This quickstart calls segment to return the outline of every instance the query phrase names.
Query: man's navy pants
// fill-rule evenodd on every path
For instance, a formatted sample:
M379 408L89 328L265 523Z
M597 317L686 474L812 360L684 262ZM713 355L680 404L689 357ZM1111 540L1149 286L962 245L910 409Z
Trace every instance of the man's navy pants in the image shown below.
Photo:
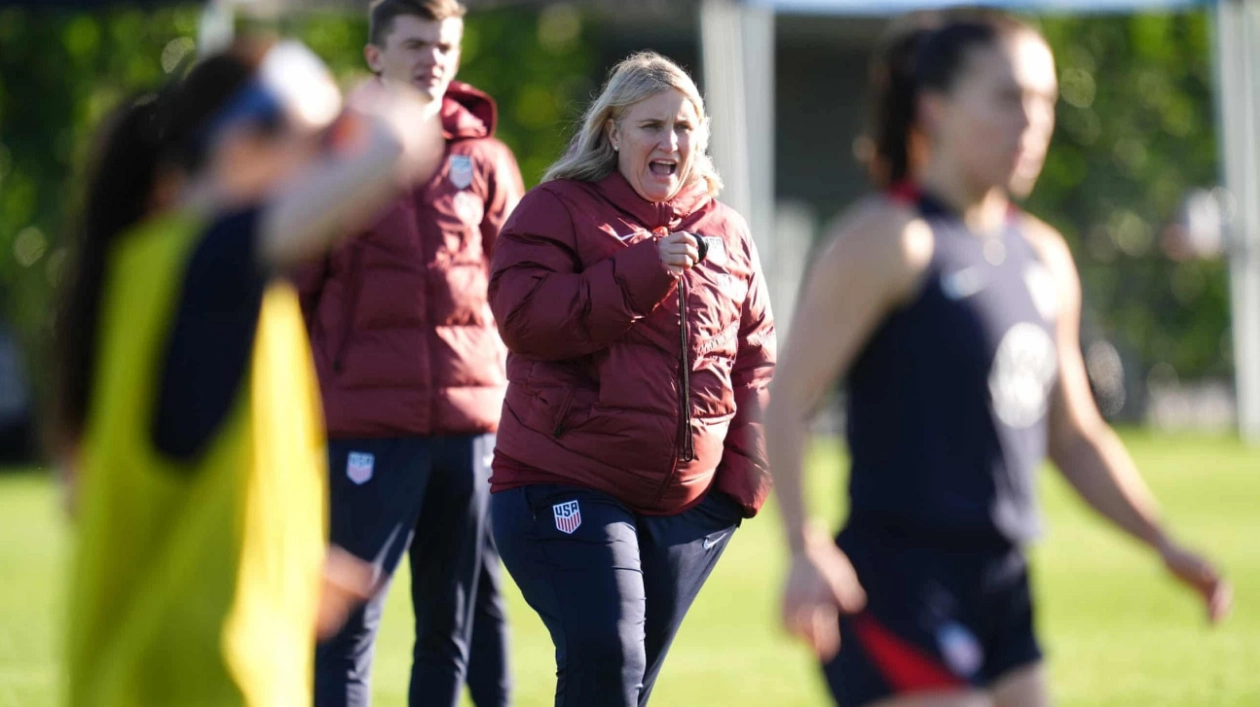
M376 564L385 580L377 595L351 615L338 635L317 647L315 707L367 707L371 696L370 674L375 644L391 576L405 552L409 555L416 637L409 693L410 707L455 707L466 678L478 707L505 707L508 703L505 624L498 589L497 558L486 553L489 466L494 446L494 435L435 438L406 438L330 441L330 540L358 557ZM473 639L474 620L481 622Z
M571 486L531 485L492 494L491 506L494 534L502 560L531 606L537 611L550 632L556 650L557 670L556 707L638 707L646 705L666 654L688 610L739 525L742 511L732 498L713 491L694 508L674 516L640 516L606 493Z

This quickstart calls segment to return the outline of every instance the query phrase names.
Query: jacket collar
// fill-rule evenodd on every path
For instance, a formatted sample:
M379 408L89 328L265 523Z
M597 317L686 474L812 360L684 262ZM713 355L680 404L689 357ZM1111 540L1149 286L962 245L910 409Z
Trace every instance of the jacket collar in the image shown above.
M493 136L497 125L497 108L495 102L489 95L470 85L456 81L452 81L443 98L440 112L444 135L447 140L484 138Z
M711 201L706 185L701 179L685 186L670 200L665 202L650 202L639 195L619 171L614 170L611 174L595 184L595 188L606 200L644 225L650 230L661 228L674 228L678 223L705 206Z

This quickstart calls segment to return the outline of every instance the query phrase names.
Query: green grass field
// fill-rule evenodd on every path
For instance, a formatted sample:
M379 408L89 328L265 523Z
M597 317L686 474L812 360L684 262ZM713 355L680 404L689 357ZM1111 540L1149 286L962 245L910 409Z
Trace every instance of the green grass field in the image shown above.
M1159 438L1135 432L1126 439L1181 536L1217 555L1236 585L1236 612L1224 626L1211 632L1192 597L1166 580L1154 558L1105 528L1074 499L1053 473L1045 473L1044 497L1050 522L1049 538L1035 551L1034 573L1039 597L1041 636L1048 653L1056 700L1059 705L1122 707L1260 705L1260 473L1260 450L1247 450L1235 441L1185 437ZM828 705L815 666L805 652L782 636L776 623L777 595L785 561L772 509L742 528L685 623L656 688L653 705L693 707L743 705ZM0 475L0 707L40 707L56 704L61 627L59 618L68 534L46 475ZM552 649L542 625L513 591L514 671L520 707L550 706L554 675ZM397 707L405 704L410 648L410 612L402 576L390 600L375 669L376 706ZM812 460L817 470L816 507L838 518L841 459L835 445L820 445Z

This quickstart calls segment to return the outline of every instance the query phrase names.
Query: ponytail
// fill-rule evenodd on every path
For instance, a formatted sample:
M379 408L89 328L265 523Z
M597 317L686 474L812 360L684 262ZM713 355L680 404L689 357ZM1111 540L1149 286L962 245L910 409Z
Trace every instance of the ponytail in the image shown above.
M119 239L160 205L152 203L159 173L170 168L189 175L198 173L209 159L204 142L196 138L212 118L253 76L270 42L250 38L236 43L231 49L200 61L184 79L155 95L147 95L123 105L107 121L90 164L86 190L72 244L72 257L53 328L54 382L47 438L54 453L73 450L83 435L91 400L98 347L99 317L109 257Z
M912 14L893 24L885 34L871 62L869 77L871 88L871 111L867 133L870 148L867 162L868 174L877 188L886 189L911 178L914 170L912 140L916 130L918 89L916 78L916 57L922 44L942 22L941 16L933 11Z
M146 212L162 150L161 107L154 97L145 97L126 105L111 116L90 167L86 196L82 206L73 257L54 325L52 354L54 358L56 382L53 394L51 441L55 449L65 449L74 445L82 434L92 382L100 304L107 258L120 234L138 222Z

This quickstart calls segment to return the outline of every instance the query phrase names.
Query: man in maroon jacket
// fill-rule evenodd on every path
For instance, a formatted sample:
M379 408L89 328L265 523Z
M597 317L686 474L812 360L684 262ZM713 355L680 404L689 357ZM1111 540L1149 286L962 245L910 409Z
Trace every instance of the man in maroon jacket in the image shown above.
M373 565L379 579L378 592L317 655L317 706L369 705L371 658L390 576L409 546L416 633L409 705L455 706L468 670L474 615L482 624L477 628L476 669L470 685L478 707L507 705L506 656L496 557L488 550L486 518L489 466L505 388L504 349L486 299L488 263L495 237L524 190L511 150L494 138L496 105L485 93L453 80L458 68L464 9L457 0L376 0L370 10L371 39L364 52L371 69L386 81L406 81L440 101L448 154L438 174L397 201L372 228L330 255L318 270L302 274L300 285L322 388L330 438L331 535L334 542Z

